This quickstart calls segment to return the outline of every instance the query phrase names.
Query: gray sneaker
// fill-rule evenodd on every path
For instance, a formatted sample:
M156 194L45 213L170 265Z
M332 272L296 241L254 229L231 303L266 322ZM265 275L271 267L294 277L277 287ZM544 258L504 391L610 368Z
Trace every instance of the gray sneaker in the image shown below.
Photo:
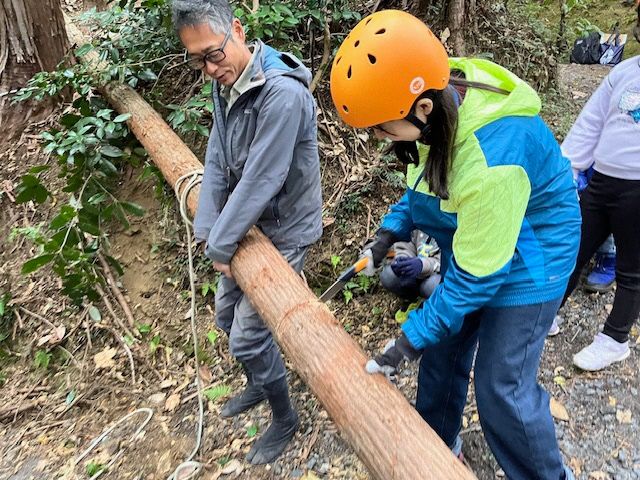
M557 335L560 333L560 329L559 325L563 322L562 316L556 315L553 320L552 324L547 334L547 336L552 337Z
M594 337L594 341L589 345L573 356L573 361L574 365L583 370L590 371L596 371L601 370L613 364L613 363L622 361L630 356L629 342L619 343L612 338L600 332Z

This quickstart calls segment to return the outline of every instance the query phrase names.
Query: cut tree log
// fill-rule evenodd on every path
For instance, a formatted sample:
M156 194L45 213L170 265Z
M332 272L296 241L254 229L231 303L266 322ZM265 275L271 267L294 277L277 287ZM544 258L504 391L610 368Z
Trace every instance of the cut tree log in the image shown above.
M368 375L364 369L367 357L335 318L325 304L320 301L288 264L263 233L254 226L241 243L231 262L231 269L235 279L270 328L286 356L329 414L346 440L374 477L381 480L445 479L468 480L476 478L451 452L395 387L380 375ZM172 187L180 176L202 168L198 159L162 119L159 114L132 89L126 85L111 83L101 89L106 98L119 113L131 113L128 125L145 148ZM198 190L194 189L188 198L189 211L193 214L197 207Z

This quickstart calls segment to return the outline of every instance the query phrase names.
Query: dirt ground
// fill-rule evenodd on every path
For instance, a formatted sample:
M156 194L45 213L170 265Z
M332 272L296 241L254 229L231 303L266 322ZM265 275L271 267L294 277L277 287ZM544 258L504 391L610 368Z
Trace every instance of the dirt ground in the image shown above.
M58 291L57 279L45 269L27 278L19 274L21 265L31 254L32 245L22 237L8 238L13 227L38 225L52 213L46 208L16 205L12 200L18 179L30 167L48 160L38 150L37 136L43 124L30 127L18 142L2 154L0 174L0 290L11 292L19 315L8 350L0 360L3 383L0 393L0 480L89 478L87 463L105 464L123 447L123 459L110 468L103 478L164 480L193 449L197 406L193 381L195 373L188 321L184 318L189 306L184 235L171 194L157 195L152 181L139 181L137 171L126 172L119 197L139 203L147 210L144 217L134 221L129 231L114 230L111 237L112 253L126 268L119 285L132 308L140 338L131 347L136 377L134 385L127 353L113 331L94 323L87 315L72 309ZM640 359L638 330L633 329L631 359L599 374L585 374L572 367L571 356L590 341L611 306L612 295L586 295L578 291L562 312L566 318L561 335L547 341L539 379L566 412L566 420L556 420L560 448L579 479L640 479L640 403L638 399ZM290 376L292 396L301 416L301 429L283 456L272 465L254 468L243 462L244 455L268 422L269 411L265 404L231 421L218 416L224 398L206 402L204 440L197 458L208 464L202 478L276 479L285 478L369 479L367 471L338 433L330 418L294 372ZM341 201L350 214L348 223L328 217L323 239L314 246L305 269L311 286L320 292L335 276L330 256L341 256L341 268L354 258L361 241L372 231L386 206L401 194L379 175L372 190L352 199L346 191ZM338 300L331 304L337 318L364 349L373 353L399 331L393 315L402 304L374 284L369 293L356 292L348 304ZM560 66L561 89L546 99L545 117L561 137L606 70L592 67ZM198 372L207 386L228 386L232 392L242 389L243 379L238 366L229 356L224 334L212 346L206 334L214 330L211 293L198 294L198 328L205 366ZM480 480L504 477L484 442L471 390L462 433L466 458ZM128 413L145 406L155 412L141 437L129 443L128 439L137 426L133 423L115 430L110 440L75 467L74 460L98 434ZM363 181L362 169L369 165L338 165L337 154L322 158L325 199L333 199L342 176L355 184ZM41 318L66 328L63 342L49 348L53 358L48 369L33 367L33 356L39 340L52 329ZM410 402L415 396L415 367L409 367L398 384ZM206 262L198 262L199 285L214 281L214 274Z

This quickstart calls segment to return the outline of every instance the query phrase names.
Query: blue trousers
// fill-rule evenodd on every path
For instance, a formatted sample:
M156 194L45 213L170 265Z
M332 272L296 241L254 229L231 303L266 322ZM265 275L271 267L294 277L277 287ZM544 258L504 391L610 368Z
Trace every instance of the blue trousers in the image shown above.
M555 427L550 413L549 396L537 381L537 373L546 335L561 302L559 298L546 303L510 308L483 308L466 317L461 331L456 335L435 346L425 349L420 363L416 409L447 445L453 446L461 428L462 415L466 400L470 372L477 346L474 374L475 391L479 417L485 437L497 461L510 480L565 480L565 471L555 434Z

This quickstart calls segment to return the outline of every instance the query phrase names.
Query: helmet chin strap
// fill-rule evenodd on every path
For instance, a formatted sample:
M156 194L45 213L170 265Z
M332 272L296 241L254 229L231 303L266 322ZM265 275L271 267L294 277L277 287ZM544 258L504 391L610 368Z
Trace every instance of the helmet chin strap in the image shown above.
M417 128L420 132L420 138L426 138L431 130L431 126L421 120L415 115L412 113L410 113L403 119L409 122Z
M431 125L422 121L413 113L410 113L403 119L409 122L413 125L420 130L420 135L418 141L429 146L431 138Z

